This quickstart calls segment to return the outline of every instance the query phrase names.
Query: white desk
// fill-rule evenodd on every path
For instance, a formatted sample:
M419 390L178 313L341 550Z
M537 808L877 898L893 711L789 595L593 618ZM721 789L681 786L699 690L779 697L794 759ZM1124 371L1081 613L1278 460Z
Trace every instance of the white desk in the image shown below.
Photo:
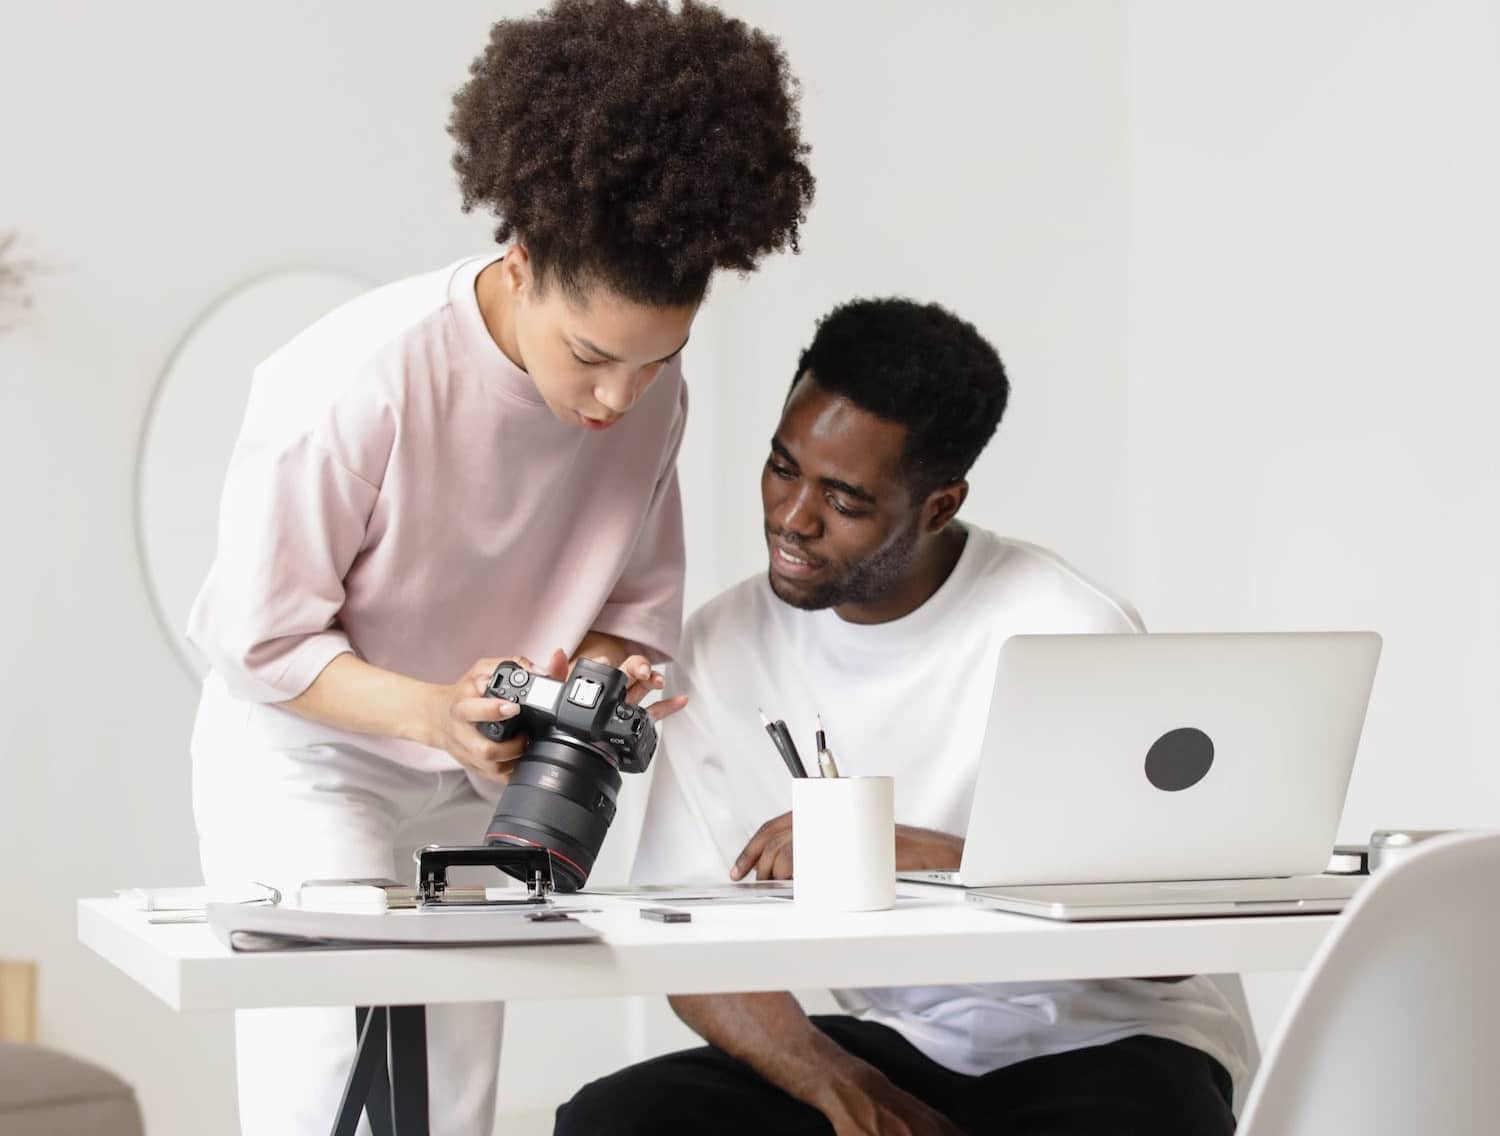
M733 906L694 906L691 924L662 924L642 920L635 900L579 896L600 911L579 917L605 934L597 943L446 949L435 964L433 949L233 954L203 925L155 925L111 899L83 899L78 906L80 940L174 1009L189 1011L298 1006L414 1007L422 1062L419 1106L382 1131L425 1131L425 1046L420 1007L433 1003L994 981L1027 981L1302 969L1337 919L1333 916L1277 916L1071 925L978 909L952 889L903 885L897 907L888 912L827 916L799 912L788 902ZM357 1087L351 1074L355 1116L370 1082ZM398 1027L394 1009L389 1019L393 1059ZM365 1070L379 1089L384 1069ZM411 1067L395 1080L411 1089ZM383 1033L370 1046L384 1049Z

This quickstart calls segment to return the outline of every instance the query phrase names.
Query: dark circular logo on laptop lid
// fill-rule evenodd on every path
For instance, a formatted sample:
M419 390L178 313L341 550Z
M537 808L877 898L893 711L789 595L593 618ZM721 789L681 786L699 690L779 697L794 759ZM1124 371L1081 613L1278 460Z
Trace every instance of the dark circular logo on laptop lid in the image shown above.
M1207 734L1193 727L1181 727L1165 733L1150 747L1145 760L1145 773L1152 785L1161 790L1171 792L1187 789L1202 780L1210 770L1214 755L1214 744Z

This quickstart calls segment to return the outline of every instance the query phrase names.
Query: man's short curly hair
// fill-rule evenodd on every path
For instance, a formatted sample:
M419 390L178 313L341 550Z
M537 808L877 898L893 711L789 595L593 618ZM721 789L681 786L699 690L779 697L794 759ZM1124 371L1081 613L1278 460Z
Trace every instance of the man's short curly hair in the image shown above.
M915 500L940 487L964 478L998 427L1009 399L1009 382L998 352L972 325L937 304L920 304L905 298L858 299L837 307L820 321L813 340L800 357L792 386L806 374L823 387L875 416L904 425L908 431L901 464Z
M533 18L498 22L455 100L449 131L458 144L455 159L465 213L480 206L500 216L496 239L522 241L545 282L555 280L576 294L585 283L601 283L629 299L659 307L701 301L715 268L749 272L762 255L789 245L794 252L814 187L799 129L796 82L775 39L706 4L687 0L676 13L662 0L558 0Z

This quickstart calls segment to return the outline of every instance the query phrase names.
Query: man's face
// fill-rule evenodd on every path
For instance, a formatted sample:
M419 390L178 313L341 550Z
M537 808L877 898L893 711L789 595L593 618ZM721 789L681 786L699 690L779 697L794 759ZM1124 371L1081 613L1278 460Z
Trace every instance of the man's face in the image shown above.
M771 588L784 602L808 610L877 602L901 581L911 562L920 532L921 509L899 473L907 428L877 417L819 386L810 375L804 375L794 387L774 436L763 472L761 486Z

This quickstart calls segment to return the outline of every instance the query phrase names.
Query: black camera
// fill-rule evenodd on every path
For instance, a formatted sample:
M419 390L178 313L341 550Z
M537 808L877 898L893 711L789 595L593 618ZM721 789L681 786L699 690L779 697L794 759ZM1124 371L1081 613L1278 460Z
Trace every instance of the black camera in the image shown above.
M565 681L530 672L516 662L500 663L491 678L484 694L518 704L521 712L505 721L477 723L479 730L495 742L524 733L530 738L499 801L485 837L486 843L545 848L552 860L554 887L561 892L574 892L584 885L615 814L621 772L640 773L648 767L658 742L653 721L645 709L626 700L630 681L622 671L607 665L580 658Z

